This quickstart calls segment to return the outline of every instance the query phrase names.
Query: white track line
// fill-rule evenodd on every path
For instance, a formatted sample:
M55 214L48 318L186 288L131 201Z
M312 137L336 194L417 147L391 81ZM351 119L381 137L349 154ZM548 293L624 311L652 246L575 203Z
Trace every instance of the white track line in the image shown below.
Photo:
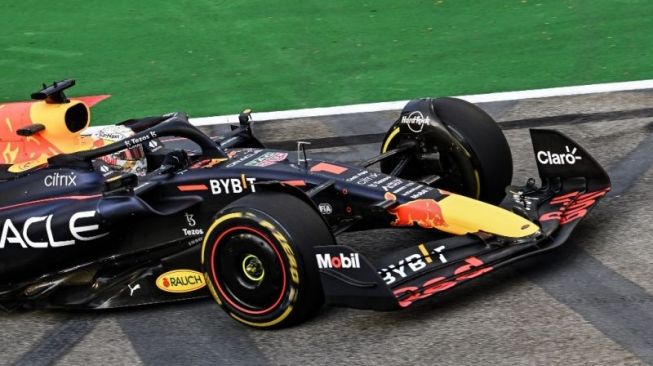
M457 97L473 103L481 103L520 100L526 99L576 95L647 89L653 88L653 80L642 80L638 81L620 82L563 87L519 91L503 92L462 96ZM400 101L386 102L315 108L267 112L252 113L253 120L260 121L313 117L346 114L401 110L408 101ZM218 116L191 118L190 122L197 126L216 125L234 123L238 123L238 115L224 115ZM90 134L102 126L94 126L87 129L84 134Z
M508 101L537 98L564 96L633 90L648 89L653 88L653 80L643 80L639 81L620 82L552 88L470 95L457 97L473 103L479 103ZM252 113L253 120L260 121L311 117L346 114L374 112L396 110L401 110L408 101L399 101L362 104L317 108L312 108L270 112ZM210 117L192 118L190 122L197 126L238 123L238 115L223 115Z

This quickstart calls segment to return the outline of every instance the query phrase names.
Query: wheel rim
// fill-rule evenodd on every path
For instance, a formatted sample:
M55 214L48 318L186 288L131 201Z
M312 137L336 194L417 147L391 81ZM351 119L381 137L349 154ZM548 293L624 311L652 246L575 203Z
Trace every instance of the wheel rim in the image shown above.
M286 291L286 268L281 254L269 236L258 230L243 225L226 230L217 238L211 254L211 266L213 278L217 290L225 301L235 309L246 314L259 315L274 311L281 302Z

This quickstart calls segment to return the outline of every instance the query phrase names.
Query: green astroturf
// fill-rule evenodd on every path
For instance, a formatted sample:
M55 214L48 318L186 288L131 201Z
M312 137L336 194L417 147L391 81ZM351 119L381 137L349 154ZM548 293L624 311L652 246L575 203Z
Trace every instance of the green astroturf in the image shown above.
M74 0L64 1L23 0L2 2L0 9L0 102L24 99L44 81L73 77L79 82L72 95L110 94L114 96L94 109L94 124L105 124L133 117L183 110L194 116L236 113L248 106L257 111L264 111L407 99L415 97L479 93L653 78L653 1L647 0L473 0L423 0L328 1L300 0L252 1L195 0L191 1L116 0L104 1Z

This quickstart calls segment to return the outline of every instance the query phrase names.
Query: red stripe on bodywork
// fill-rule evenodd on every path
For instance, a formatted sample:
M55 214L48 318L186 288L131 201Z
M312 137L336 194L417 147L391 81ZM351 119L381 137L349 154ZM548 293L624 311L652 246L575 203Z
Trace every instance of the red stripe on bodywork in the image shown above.
M306 182L303 180L285 180L287 181L282 181L281 183L293 186L306 186Z
M181 185L177 187L180 191L184 192L189 191L203 191L208 190L208 187L206 185L202 184L196 184L194 185Z
M317 164L310 169L311 172L326 172L334 174L341 174L348 170L348 168L328 163L327 163L322 162Z
M89 199L98 198L102 196L100 193L95 195L81 196L67 196L48 198L20 203L8 206L0 207L0 211L1 211L18 207L47 202L62 200L85 200Z

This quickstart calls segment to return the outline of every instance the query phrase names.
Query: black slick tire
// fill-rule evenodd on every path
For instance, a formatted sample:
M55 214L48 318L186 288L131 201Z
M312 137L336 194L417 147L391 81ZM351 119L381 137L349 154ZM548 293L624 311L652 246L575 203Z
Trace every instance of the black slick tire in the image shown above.
M397 176L411 180L416 180L431 175L443 177L433 185L437 187L497 205L504 199L506 186L511 185L512 175L512 156L506 139L498 125L485 111L473 104L456 98L420 99L416 104L421 106L423 114L431 114L431 123L418 132L411 131L401 123L401 118L391 126L382 144L382 153L409 143L415 144L416 148L408 151L414 156ZM394 156L381 162L381 172L391 173L402 157ZM438 159L429 159L425 157L438 155ZM410 109L401 113L410 113Z
M322 306L324 299L313 247L319 245L334 245L334 238L326 224L313 207L293 195L279 192L262 192L248 195L234 202L219 212L205 235L202 250L202 263L208 286L213 297L232 318L244 324L257 328L277 328L289 326L305 321Z

